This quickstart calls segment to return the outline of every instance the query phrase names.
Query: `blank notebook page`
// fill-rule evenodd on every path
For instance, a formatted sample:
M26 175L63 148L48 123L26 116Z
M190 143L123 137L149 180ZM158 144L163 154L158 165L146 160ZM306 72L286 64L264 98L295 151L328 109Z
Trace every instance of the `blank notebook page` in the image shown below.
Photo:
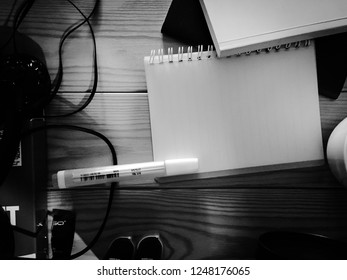
M232 173L239 173L291 167L315 165L322 162L323 153L314 46L284 49L267 53L236 56L218 59L214 52L210 59L205 51L199 61L196 53L192 53L192 61L188 61L188 53L183 54L183 61L179 62L177 54L173 56L173 62L169 62L168 56L150 58L145 56L145 65L149 102L154 160L163 160L195 157L199 159L199 172L203 173L207 172L226 171Z

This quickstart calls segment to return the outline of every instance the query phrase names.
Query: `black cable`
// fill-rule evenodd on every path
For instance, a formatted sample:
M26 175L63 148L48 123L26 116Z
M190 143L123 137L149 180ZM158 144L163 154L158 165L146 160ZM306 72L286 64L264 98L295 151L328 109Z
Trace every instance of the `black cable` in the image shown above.
M12 14L17 4L17 1L19 0L14 0L11 6L11 9L3 25L3 26L7 26L10 20Z
M47 217L52 213L50 211L46 211L45 217L43 219L38 225L40 226L39 228L36 232L32 232L28 230L22 228L14 225L11 226L13 230L22 234L26 235L30 237L36 238L42 230L47 221Z
M94 32L89 20L95 12L99 4L100 0L96 0L93 9L90 14L86 17L82 11L71 1L67 0L83 17L85 19L75 26L67 30L62 37L60 42L58 51L59 55L59 63L58 72L54 84L51 95L47 103L47 104L51 102L57 94L61 85L63 77L63 72L62 51L63 45L66 39L75 31L87 22L92 36L94 51L93 59L94 69L94 78L93 87L90 94L88 98L81 107L69 113L60 115L46 115L45 118L50 118L65 117L70 116L79 112L86 108L90 103L93 99L95 95L98 82L98 75L97 58L96 41Z
M22 137L26 136L37 131L51 129L67 129L79 131L91 134L98 137L104 141L110 149L112 156L113 165L118 165L117 154L114 147L108 138L102 134L94 130L82 127L72 125L54 124L50 125L46 125L41 127L33 128L25 132ZM104 229L106 225L111 209L114 195L115 188L119 184L113 181L110 188L108 202L106 212L101 225L98 231L92 240L85 248L78 252L70 256L70 259L74 259L80 257L92 248L96 244Z
M26 16L33 4L35 0L27 0L23 2L22 2L19 7L14 17L12 31L11 35L8 39L0 48L0 52L4 50L7 45L13 40L14 51L17 52L17 49L15 39L15 35L20 25ZM12 12L12 11L11 11L9 15L9 17ZM14 6L13 5L12 10L13 10Z
M14 17L13 23L13 27L16 31L18 29L22 22L25 18L27 14L33 5L35 1L36 0L26 0L20 5Z
M67 129L79 131L91 134L100 138L105 142L111 151L113 163L115 165L117 165L117 155L115 150L112 144L108 138L101 133L91 129L83 127L73 125L61 124L48 124L43 126L29 129L22 134L22 138L27 136L28 135L37 131L45 130L50 129Z
M36 0L28 0L24 2L23 2L18 11L15 17L13 24L13 35L12 35L14 51L15 53L19 53L18 52L16 41L16 33L19 27L26 16L30 10L33 5L35 1Z

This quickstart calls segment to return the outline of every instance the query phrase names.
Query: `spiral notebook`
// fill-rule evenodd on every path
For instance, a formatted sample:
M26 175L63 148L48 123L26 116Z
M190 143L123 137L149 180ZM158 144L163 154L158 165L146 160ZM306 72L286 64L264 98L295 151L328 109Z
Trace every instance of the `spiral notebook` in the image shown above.
M180 47L175 55L171 47L165 56L162 50L152 51L144 60L149 100L153 152L154 160L162 160L195 157L199 159L199 173L195 177L201 178L288 168L309 166L322 164L324 157L323 152L316 69L315 50L312 42L306 41L293 44L289 44L268 49L225 58L217 58L216 53L210 49L199 48L195 53L190 47L186 50Z

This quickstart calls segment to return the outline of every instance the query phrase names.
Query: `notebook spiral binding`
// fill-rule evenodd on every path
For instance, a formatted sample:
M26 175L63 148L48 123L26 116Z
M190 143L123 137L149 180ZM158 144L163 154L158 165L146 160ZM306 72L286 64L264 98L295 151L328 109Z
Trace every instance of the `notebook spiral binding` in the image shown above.
M167 51L167 55L164 55L163 49L151 50L149 60L149 64L169 62L170 63L176 62L191 61L194 59L198 60L211 58L216 56L213 45L208 45L205 51L203 45L197 45L197 52L193 52L193 46L188 46L186 53L183 46L178 47L178 51L176 55L174 55L173 47L169 47ZM259 49L254 51L250 51L233 55L238 57L244 55L248 56L252 54L269 53L272 51L280 51L281 49L288 50L292 48L309 47L311 44L311 40L305 40L301 41L298 41L294 43L281 44L276 46L270 47L263 49Z

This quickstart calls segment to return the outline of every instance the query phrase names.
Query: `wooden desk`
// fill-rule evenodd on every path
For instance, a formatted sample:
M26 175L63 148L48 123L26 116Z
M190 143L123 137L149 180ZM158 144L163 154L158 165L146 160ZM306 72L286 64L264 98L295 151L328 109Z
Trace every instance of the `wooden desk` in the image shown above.
M328 165L315 168L298 169L232 177L175 183L160 185L147 181L123 184L116 190L112 211L105 230L98 243L94 246L93 251L98 257L102 257L111 241L119 235L133 235L137 237L150 233L159 233L165 246L164 259L254 259L258 235L264 232L275 229L285 229L326 235L332 238L347 241L347 190L339 185L330 172ZM120 163L152 161L149 113L143 59L153 49L180 46L180 42L162 35L160 29L171 0L103 0L92 22L96 34L100 76L97 95L89 107L80 114L68 118L51 120L51 123L73 124L95 129L110 138L117 151ZM50 113L61 113L69 111L86 96L92 82L92 42L86 26L65 42L63 54L64 70L63 83L59 95L49 108ZM57 53L59 40L64 31L80 17L66 1L38 0L21 26L20 31L34 39L42 47L52 79L57 74L58 57ZM111 164L110 154L103 142L91 136L71 131L48 131L48 179L57 170ZM105 212L108 195L108 186L79 189L61 190L52 188L50 178L47 185L48 208L74 209L77 214L76 231L86 244L91 240L99 227ZM324 147L334 127L347 115L347 94L344 90L336 102L320 96L321 116ZM3 0L0 4L0 24L6 23L14 0ZM74 1L87 13L91 10L94 0Z

